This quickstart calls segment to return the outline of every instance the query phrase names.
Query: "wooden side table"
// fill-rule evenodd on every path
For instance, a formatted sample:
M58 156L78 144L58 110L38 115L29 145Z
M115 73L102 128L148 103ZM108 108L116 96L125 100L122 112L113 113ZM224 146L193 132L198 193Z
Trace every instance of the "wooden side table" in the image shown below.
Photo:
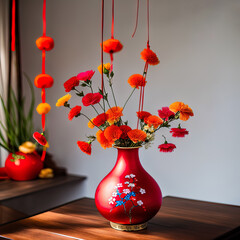
M4 180L0 181L0 225L21 219L25 218L61 205L79 198L84 195L75 194L78 188L81 192L81 184L87 178L83 176L65 175L61 176L57 176L51 179L37 179L29 181L22 181ZM67 194L70 196L63 197L64 192L65 190L65 195ZM71 195L76 195L73 199Z
M66 205L41 214L0 227L0 235L14 240L31 239L57 239L61 240L74 239L107 239L116 240L129 239L154 240L159 239L163 240L168 239L184 240L227 239L240 239L240 207L192 200L173 197L164 197L162 207L158 214L149 222L147 229L137 232L123 232L115 230L110 227L109 222L102 217L98 212L95 206L93 199L86 198L72 202Z

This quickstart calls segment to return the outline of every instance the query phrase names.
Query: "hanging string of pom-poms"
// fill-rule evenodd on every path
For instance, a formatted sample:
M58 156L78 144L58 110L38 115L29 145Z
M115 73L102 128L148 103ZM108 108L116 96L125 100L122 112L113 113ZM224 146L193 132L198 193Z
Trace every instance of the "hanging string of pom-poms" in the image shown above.
M42 102L38 105L36 109L39 114L41 115L42 125L42 133L34 132L33 136L38 143L43 146L43 150L41 160L44 161L46 153L46 148L50 147L45 137L45 128L46 114L51 110L51 106L47 103L46 102L46 90L44 89L52 87L54 82L53 78L49 75L45 73L46 71L45 67L46 59L46 51L51 51L54 47L54 41L51 37L47 36L46 35L46 0L43 0L43 10L42 14L43 28L43 35L36 40L36 45L38 49L42 51L42 73L36 76L34 82L34 83L36 87L41 89L41 96Z
M16 24L15 26L16 18L16 4L15 0L12 0L12 12L11 27L11 51L15 51L15 38L16 26L15 28Z
M147 74L149 65L156 65L160 63L160 62L156 54L150 49L149 36L149 14L150 16L149 7L149 0L147 0L147 42L146 47L141 53L141 57L145 62L145 64L142 76L142 80L146 83ZM140 89L139 106L138 112L142 112L143 111L144 101L145 83L144 85L143 83ZM139 0L137 0L137 8L136 23L133 35L132 34L132 38L135 34L137 29L138 21L139 4ZM137 129L139 126L139 117L137 123Z

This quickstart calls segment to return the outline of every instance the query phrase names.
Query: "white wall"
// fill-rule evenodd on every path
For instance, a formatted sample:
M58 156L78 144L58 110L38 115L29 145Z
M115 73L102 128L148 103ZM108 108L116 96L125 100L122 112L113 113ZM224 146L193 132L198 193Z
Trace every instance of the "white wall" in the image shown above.
M158 109L175 101L182 101L190 105L196 115L183 125L190 131L190 135L183 139L171 139L177 146L176 152L168 154L158 152L157 146L163 141L160 132L153 147L146 151L141 148L140 153L143 166L158 182L164 194L182 197L240 205L240 190L239 186L240 178L239 139L240 130L239 123L240 114L239 107L240 73L240 0L150 0L150 9L151 13L150 38L151 48L157 53L161 61L160 65L154 67L150 66L146 91L145 110L156 113ZM51 150L59 165L67 167L70 173L88 175L86 196L93 197L98 183L112 168L116 159L116 149L103 150L98 143L94 144L92 157L85 155L77 148L76 141L82 139L91 132L86 126L87 121L82 118L74 119L71 123L67 118L67 108L56 109L55 104L58 98L64 95L63 83L72 76L82 71L96 68L100 63L100 0L48 0L47 5L47 34L55 39L55 49L47 54L47 72L55 78L55 86L47 91L47 100L52 106L51 112L47 117ZM115 37L121 40L124 46L123 51L115 55L115 77L114 81L117 97L122 105L131 90L127 82L128 77L134 73L142 73L144 63L140 58L140 53L146 44L146 20L145 1L141 1L139 25L135 38L131 39L135 21L136 1L116 0L115 24ZM35 40L40 36L42 31L41 14L42 0L21 0L21 35L23 70L29 74L32 79L41 71L41 53L35 46ZM137 108L138 95L136 94L126 109L125 114L132 124L136 124L135 112ZM105 39L110 38L110 25L111 21L110 10L110 0L106 0L105 33ZM96 73L93 81L100 84L100 74ZM93 118L94 113L88 109L82 110ZM36 89L37 101L40 102L40 91ZM39 125L40 117L36 116L35 122ZM76 105L77 99L70 102ZM106 54L105 59L110 60Z

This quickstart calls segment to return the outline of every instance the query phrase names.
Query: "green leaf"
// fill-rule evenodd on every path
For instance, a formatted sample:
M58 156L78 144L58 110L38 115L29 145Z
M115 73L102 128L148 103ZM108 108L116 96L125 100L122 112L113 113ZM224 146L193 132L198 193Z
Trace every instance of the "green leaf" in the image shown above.
M114 74L113 70L110 74L110 77L113 78Z
M103 93L101 89L99 87L99 92L102 96L103 94Z
M76 93L77 96L83 97L84 95L83 91L79 92L81 93Z
M88 85L85 83L81 83L82 88L83 87L86 87Z

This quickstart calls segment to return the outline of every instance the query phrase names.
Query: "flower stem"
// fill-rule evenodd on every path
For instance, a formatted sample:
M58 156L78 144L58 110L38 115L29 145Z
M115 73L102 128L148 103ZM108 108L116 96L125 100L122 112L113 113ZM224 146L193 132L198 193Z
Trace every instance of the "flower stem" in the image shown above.
M115 105L116 107L117 105L117 104L115 96L112 85L109 81L109 83L112 93Z
M129 96L126 101L123 107L123 109L124 109L127 103L133 94L136 88L134 88Z
M86 118L95 126L99 129L102 130L102 129L95 125L90 118L85 115L86 114L81 113L81 115L82 115Z
M99 114L96 108L92 105L91 105L98 115L99 115Z

